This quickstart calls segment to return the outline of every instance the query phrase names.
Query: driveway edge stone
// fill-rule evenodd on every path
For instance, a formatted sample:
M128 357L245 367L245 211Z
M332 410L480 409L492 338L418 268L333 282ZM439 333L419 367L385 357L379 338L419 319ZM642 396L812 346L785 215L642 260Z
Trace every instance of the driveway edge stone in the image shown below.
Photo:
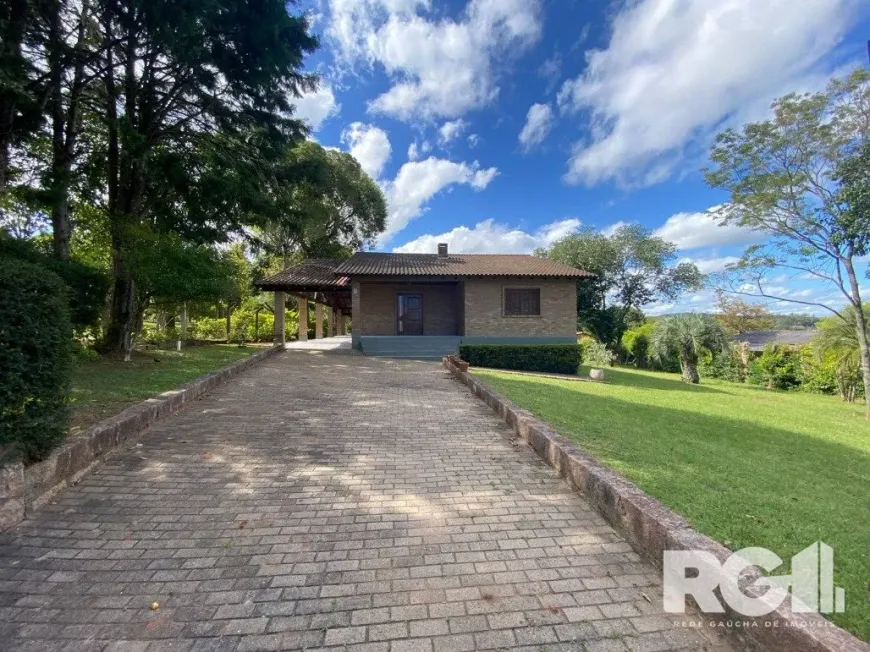
M703 550L712 553L722 562L733 552L710 538L692 529L684 518L671 510L614 471L605 467L530 412L517 406L479 380L470 372L463 372L446 357L442 361L446 369L492 409L554 469L590 502L623 535L638 553L661 569L664 550ZM788 610L788 601L765 617L750 618L731 611L724 614L706 614L703 618L723 622L730 621L751 622L750 626L722 627L740 646L786 652L869 652L870 646L817 614L796 614Z
M45 460L26 467L19 463L0 469L0 532L17 525L32 511L45 504L65 488L77 482L101 462L104 456L124 441L138 434L157 421L171 414L245 370L283 351L283 347L275 346L256 353L223 368L200 377L176 389L165 392L136 404L109 418L69 438Z

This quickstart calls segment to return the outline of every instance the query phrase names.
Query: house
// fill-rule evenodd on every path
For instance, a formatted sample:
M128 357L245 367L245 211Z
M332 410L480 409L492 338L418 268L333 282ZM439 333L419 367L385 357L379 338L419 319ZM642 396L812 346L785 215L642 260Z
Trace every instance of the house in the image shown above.
M804 330L780 330L752 331L738 334L731 337L731 341L741 344L745 343L749 351L755 353L761 353L767 344L797 346L808 344L819 335L819 331L815 329L806 329Z
M338 333L344 333L347 316L351 317L351 339L353 348L366 354L417 357L437 357L457 350L460 343L572 343L576 341L577 283L593 274L541 258L525 255L449 254L447 244L439 244L437 254L411 254L359 252L346 261L315 259L302 262L258 283L260 289L275 291L277 306L287 293L296 297L303 317L300 321L306 323L309 302L314 300L316 313L322 316L324 308L331 312ZM283 324L275 330L280 341L283 336ZM306 339L307 333L300 330L299 339Z

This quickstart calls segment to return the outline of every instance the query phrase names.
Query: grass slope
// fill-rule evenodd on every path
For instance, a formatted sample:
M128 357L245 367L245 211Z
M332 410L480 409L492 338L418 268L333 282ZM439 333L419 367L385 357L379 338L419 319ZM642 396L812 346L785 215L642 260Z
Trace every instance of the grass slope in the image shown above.
M170 351L136 352L130 362L112 358L102 358L95 361L78 363L74 369L72 381L72 433L115 414L132 404L176 387L259 351L262 347L252 346L241 348L236 345L210 345L186 348L182 352Z
M846 613L832 616L833 621L865 640L870 640L870 426L864 421L862 406L845 404L833 397L774 391L708 379L699 386L683 385L675 375L633 370L607 370L608 384L583 383L474 370L483 380L521 406L531 410L605 464L618 471L690 521L695 528L735 550L752 545L769 548L785 560L819 539L835 548L835 582L846 589Z

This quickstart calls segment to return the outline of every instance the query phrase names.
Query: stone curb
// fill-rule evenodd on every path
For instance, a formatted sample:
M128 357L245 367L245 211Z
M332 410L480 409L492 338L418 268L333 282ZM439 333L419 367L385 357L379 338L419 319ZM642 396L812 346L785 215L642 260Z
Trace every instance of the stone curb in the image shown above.
M702 550L710 552L723 563L733 552L714 540L693 530L687 521L614 471L605 467L528 411L520 408L491 389L468 372L463 372L444 357L443 366L494 411L550 465L601 512L606 519L624 535L635 550L661 569L664 550ZM817 614L791 613L787 602L763 618L751 618L732 612L721 614L704 614L710 620L752 622L751 626L723 628L743 647L786 652L870 652L870 646Z
M71 436L45 460L26 467L21 462L0 469L0 532L18 524L32 511L45 504L65 488L77 482L101 462L105 455L122 442L141 432L157 421L174 412L254 365L283 351L283 347L275 346L254 354L216 371L200 377L174 390L168 391L134 405L78 434Z

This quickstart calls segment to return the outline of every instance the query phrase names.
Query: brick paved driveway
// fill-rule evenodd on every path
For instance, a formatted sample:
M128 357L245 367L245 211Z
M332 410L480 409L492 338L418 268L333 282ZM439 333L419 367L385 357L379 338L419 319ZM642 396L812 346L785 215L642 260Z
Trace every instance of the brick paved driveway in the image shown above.
M660 612L658 577L602 519L527 448L513 443L508 428L437 365L290 351L256 367L179 414L161 422L15 531L0 537L0 647L6 650L252 650L333 648L381 651L482 650L522 647L531 650L609 650L718 649L699 633L675 628Z

